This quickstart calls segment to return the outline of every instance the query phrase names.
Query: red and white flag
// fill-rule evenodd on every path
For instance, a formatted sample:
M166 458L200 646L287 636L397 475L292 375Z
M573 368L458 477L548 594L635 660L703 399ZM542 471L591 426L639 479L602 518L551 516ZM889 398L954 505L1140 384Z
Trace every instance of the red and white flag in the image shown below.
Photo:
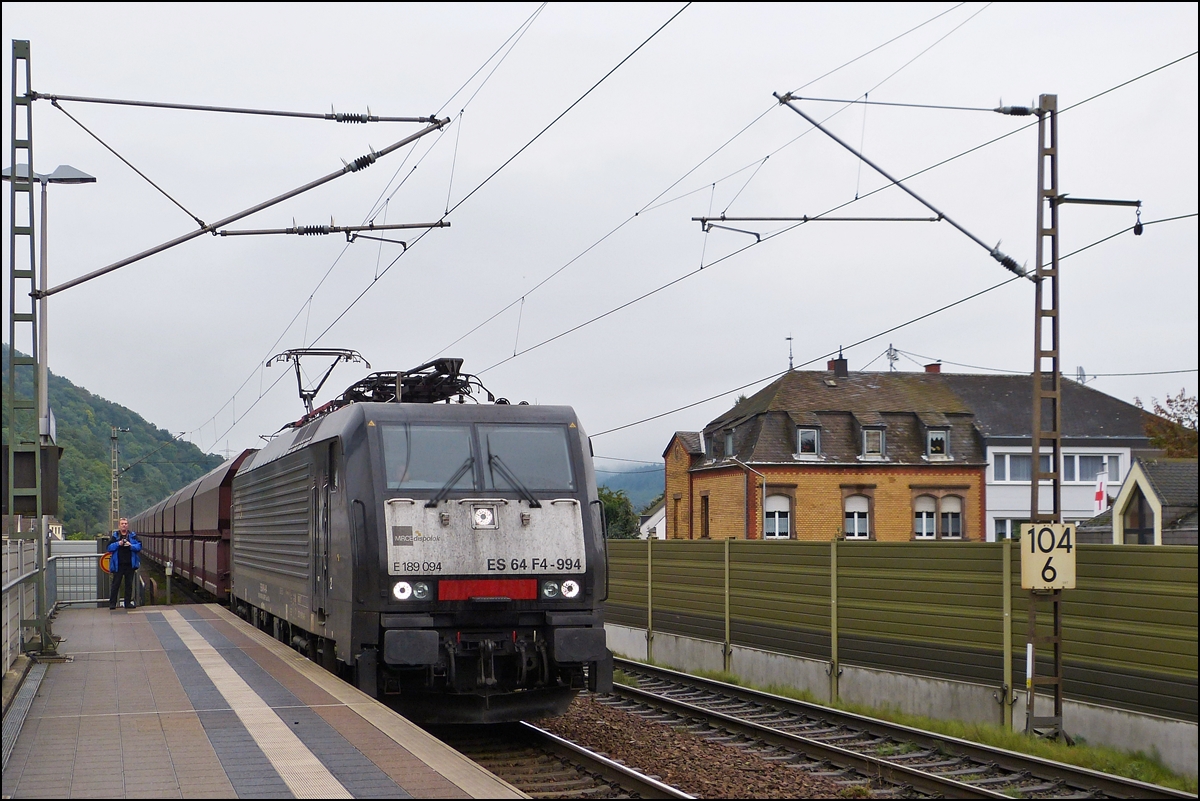
M1093 512L1097 515L1108 509L1107 488L1107 473L1102 471L1096 474L1096 480L1094 498L1094 507Z

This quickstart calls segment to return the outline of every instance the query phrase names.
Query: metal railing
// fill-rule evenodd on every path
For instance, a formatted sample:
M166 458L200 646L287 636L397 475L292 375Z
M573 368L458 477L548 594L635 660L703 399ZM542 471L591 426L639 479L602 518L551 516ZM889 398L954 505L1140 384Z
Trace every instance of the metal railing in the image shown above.
M47 573L47 588L52 610L60 606L105 604L109 602L113 576L100 568L100 561L103 553L96 554L64 555L53 556L48 560ZM134 602L140 606L145 603L146 587L145 581L139 570L135 583Z

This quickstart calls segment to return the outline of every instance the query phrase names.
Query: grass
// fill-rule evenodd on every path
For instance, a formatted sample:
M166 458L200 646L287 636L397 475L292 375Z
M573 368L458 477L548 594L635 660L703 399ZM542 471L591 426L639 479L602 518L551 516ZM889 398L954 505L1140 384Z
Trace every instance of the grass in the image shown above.
M930 718L903 712L892 706L876 707L838 702L834 708L948 736L1031 755L1076 766L1176 789L1195 794L1198 788L1197 778L1176 773L1164 765L1156 753L1128 752L1105 746L1093 745L1078 741L1074 747L1061 742L1029 737L1022 732L1005 729L1001 726ZM694 671L694 675L810 703L819 703L811 693L788 686L775 684L764 687L753 685L732 674L722 671Z

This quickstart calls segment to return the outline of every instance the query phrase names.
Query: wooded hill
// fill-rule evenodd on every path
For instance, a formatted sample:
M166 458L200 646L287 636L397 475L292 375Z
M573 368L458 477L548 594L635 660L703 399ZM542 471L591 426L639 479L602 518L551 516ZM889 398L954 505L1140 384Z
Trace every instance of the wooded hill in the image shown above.
M222 457L203 453L191 443L175 440L171 433L155 426L131 410L101 398L51 372L49 376L49 396L56 423L58 445L64 449L60 462L58 519L64 524L64 534L88 538L106 532L109 526L111 489L111 426L131 429L119 434L121 512L125 515L134 515L222 463ZM6 444L12 435L30 441L32 432L11 432L10 427L12 419L7 399L8 367L8 345L3 345L2 352L4 403L4 437ZM32 394L31 382L18 378L18 391L27 396Z

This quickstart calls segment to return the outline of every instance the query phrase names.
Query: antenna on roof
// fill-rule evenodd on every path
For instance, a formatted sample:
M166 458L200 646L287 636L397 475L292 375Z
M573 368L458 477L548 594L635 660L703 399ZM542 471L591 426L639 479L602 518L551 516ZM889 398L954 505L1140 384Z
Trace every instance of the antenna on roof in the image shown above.
M793 361L792 344L793 338L790 334L789 336L785 338L788 343L789 353L789 372L793 370Z
M1085 370L1083 366L1078 366L1076 370L1076 379L1078 383L1082 385L1086 383L1087 379L1087 375Z
M895 349L890 342L886 352L886 356L889 362L889 372L895 372L895 364L899 358L899 352Z

